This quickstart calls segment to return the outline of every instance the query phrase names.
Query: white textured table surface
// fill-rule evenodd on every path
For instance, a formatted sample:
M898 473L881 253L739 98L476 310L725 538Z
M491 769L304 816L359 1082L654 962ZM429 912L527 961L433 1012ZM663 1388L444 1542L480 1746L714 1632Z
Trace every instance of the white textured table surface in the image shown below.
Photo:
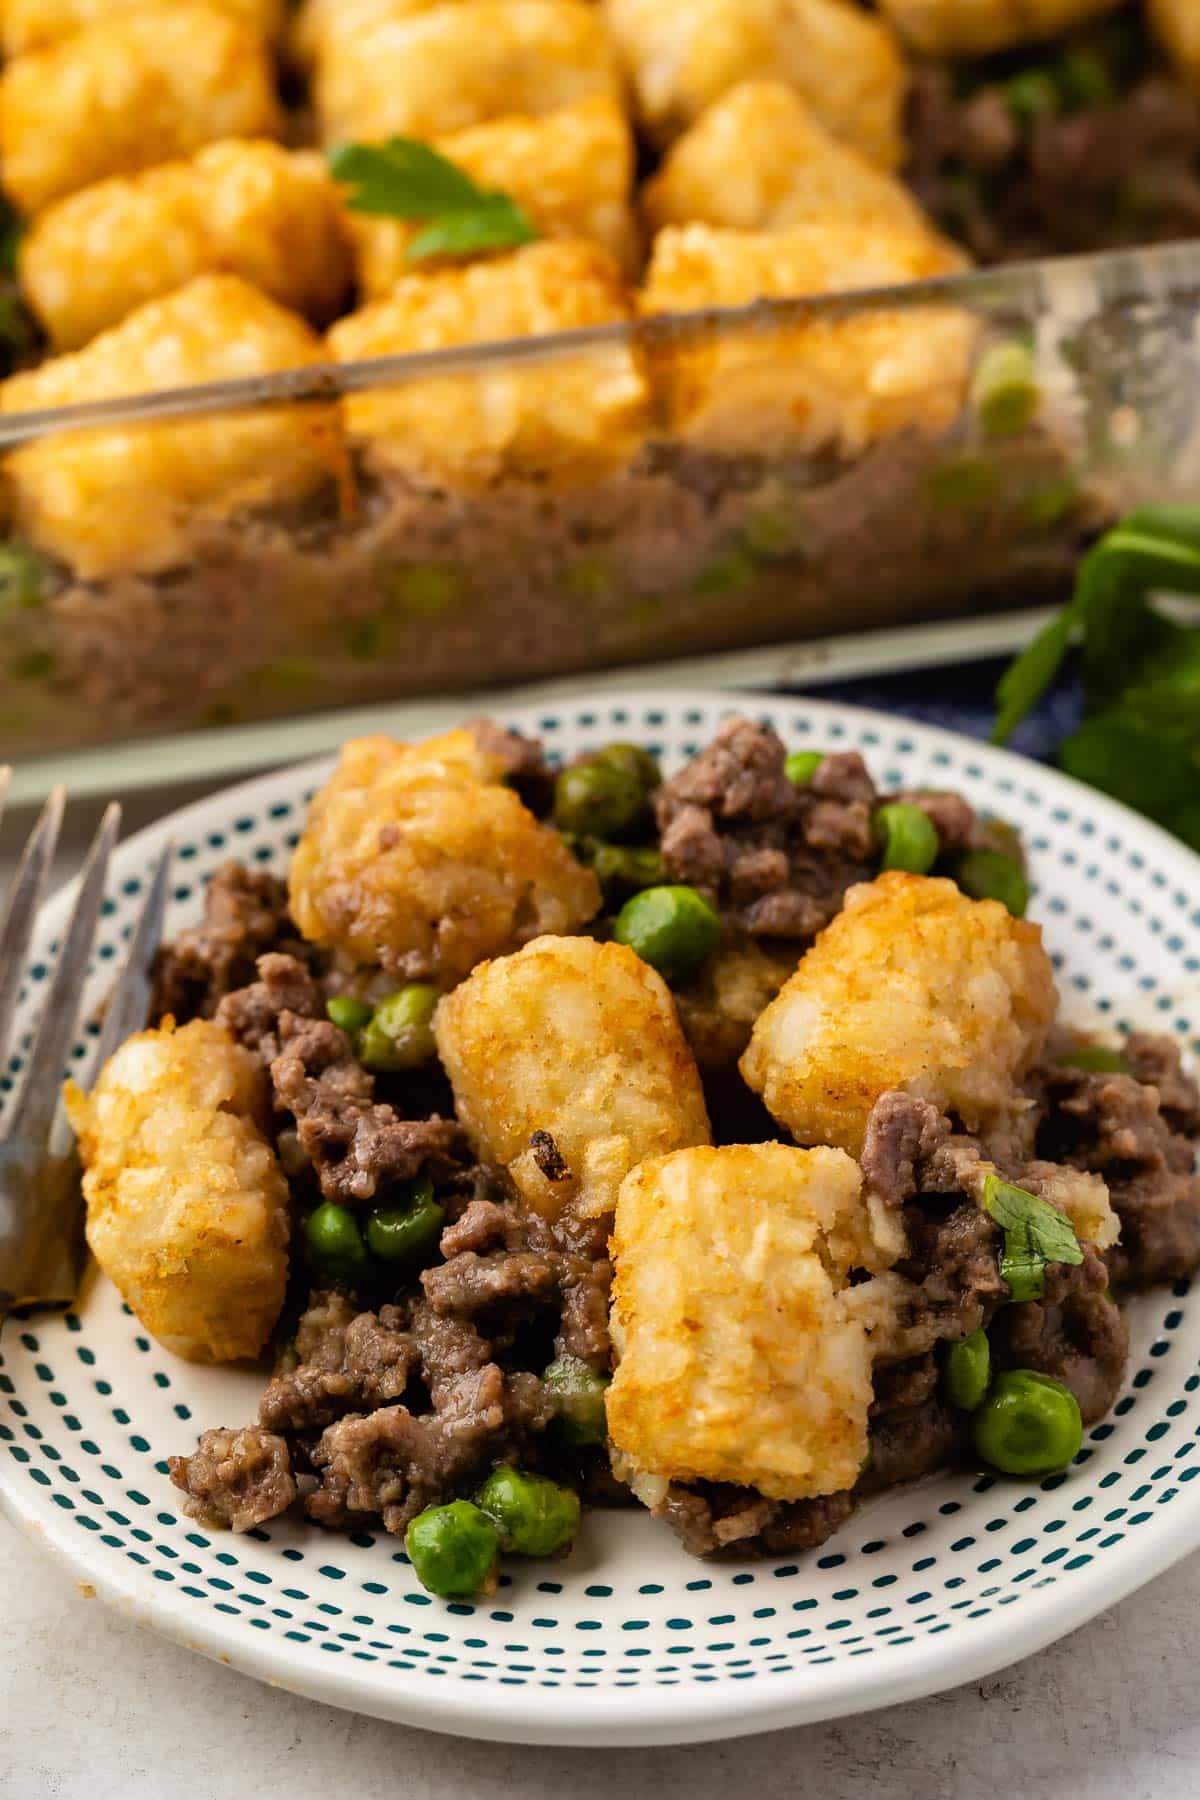
M1195 1800L1200 1793L1200 1555L1054 1648L990 1680L920 1704L820 1727L692 1749L576 1752L471 1744L344 1714L255 1683L110 1615L44 1555L0 1520L0 1587L5 1617L0 1646L0 1797L4 1800L156 1800L176 1790L208 1800L286 1793L291 1800L401 1795L412 1800L588 1800L610 1795L649 1800L793 1800L1057 1800ZM195 788L129 802L125 822L131 830L205 790ZM69 813L62 874L77 868L97 808ZM11 818L0 846L0 893L24 822Z

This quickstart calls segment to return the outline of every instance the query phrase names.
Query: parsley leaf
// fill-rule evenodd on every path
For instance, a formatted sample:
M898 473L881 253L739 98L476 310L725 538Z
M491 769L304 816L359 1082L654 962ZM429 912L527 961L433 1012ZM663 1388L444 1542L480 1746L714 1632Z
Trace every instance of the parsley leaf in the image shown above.
M380 144L348 144L330 154L331 175L349 190L345 201L352 212L424 222L425 227L407 248L406 259L415 263L434 256L468 256L482 251L509 248L533 241L538 234L527 212L507 193L481 187L465 171L421 140L397 137Z
M1045 1269L1048 1262L1078 1266L1084 1259L1074 1228L1068 1219L1046 1201L991 1174L984 1182L983 1205L1005 1234L1005 1247L1001 1262L1001 1275L1009 1287L1014 1303L1039 1298L1044 1290Z
M1200 631L1167 618L1148 597L1157 591L1200 596L1200 507L1146 507L1132 512L1094 547L1081 563L1073 598L1007 669L998 687L994 739L1002 743L1050 685L1073 638L1082 637L1084 722L1060 747L1058 761L1070 773L1117 797L1194 844L1200 843Z
M407 249L407 260L415 262L437 255L448 256L470 255L483 251L514 247L533 241L537 234L523 209L506 194L488 195L476 208L442 214L433 219L417 236Z

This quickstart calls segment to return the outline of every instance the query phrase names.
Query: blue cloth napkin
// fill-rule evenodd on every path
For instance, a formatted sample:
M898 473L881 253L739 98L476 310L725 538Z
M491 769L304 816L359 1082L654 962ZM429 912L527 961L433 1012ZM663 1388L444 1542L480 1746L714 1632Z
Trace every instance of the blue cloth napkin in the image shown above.
M997 658L836 683L814 690L814 697L871 707L986 740L990 734L994 713L994 689L1009 659ZM1080 722L1081 696L1077 674L1070 670L1049 691L1013 737L1010 747L1040 761L1052 761L1055 748Z

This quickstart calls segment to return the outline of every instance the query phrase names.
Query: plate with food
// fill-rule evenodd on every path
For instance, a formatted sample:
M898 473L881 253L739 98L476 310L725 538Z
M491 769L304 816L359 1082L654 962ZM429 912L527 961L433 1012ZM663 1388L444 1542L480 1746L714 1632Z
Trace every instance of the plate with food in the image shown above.
M996 1669L1059 1637L1199 1544L1200 1317L1188 1291L1200 1257L1199 1092L1187 1066L1200 1041L1195 857L1162 831L1066 777L932 728L810 699L640 693L475 721L413 745L380 734L193 805L120 847L72 1063L84 1083L96 1015L165 843L174 843L173 891L151 1018L66 1105L80 1144L92 1264L71 1310L10 1318L0 1346L0 1498L11 1518L126 1614L252 1675L360 1712L484 1738L577 1744L688 1742L830 1717L925 1695ZM70 897L44 909L21 1001L30 1026Z

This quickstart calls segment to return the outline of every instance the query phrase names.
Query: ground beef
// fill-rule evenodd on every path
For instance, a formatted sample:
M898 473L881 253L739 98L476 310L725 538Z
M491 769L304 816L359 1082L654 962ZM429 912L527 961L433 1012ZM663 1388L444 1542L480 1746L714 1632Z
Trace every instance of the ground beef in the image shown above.
M1134 1076L1141 1084L1156 1088L1163 1117L1173 1133L1191 1137L1200 1136L1200 1085L1183 1070L1180 1047L1172 1038L1148 1033L1133 1033L1125 1041L1123 1052Z
M936 1107L899 1092L888 1092L879 1098L869 1117L860 1161L866 1185L889 1205L900 1205L917 1192L917 1171L944 1142L947 1127Z
M332 1343L318 1339L313 1347L320 1360L300 1363L293 1371L274 1377L259 1402L259 1423L268 1430L302 1432L322 1427L346 1412L369 1410L401 1399L419 1362L419 1351L408 1331L406 1313L394 1306L383 1306L378 1313L363 1312L338 1325ZM325 1305L318 1297L316 1307Z
M309 969L294 956L276 952L261 956L256 963L257 980L224 996L217 1005L215 1017L239 1042L268 1065L281 1053L280 1018L285 1012L304 1018L324 1018L325 1012L323 996Z
M253 980L258 957L280 948L303 960L309 954L288 914L286 885L279 877L230 862L216 869L205 891L205 915L201 924L186 929L158 954L150 1016L154 1021L169 1013L180 1023L196 1017L213 1017L223 997Z
M377 1202L392 1188L427 1172L436 1182L460 1173L471 1163L465 1137L457 1123L435 1115L417 1119L402 1118L391 1103L374 1100L375 1078L354 1057L348 1037L327 1019L307 1018L284 1010L276 1026L280 1053L271 1061L270 1072L277 1109L293 1115L298 1144L315 1169L324 1198L349 1206Z
M952 855L974 845L979 823L975 810L963 796L948 790L905 790L888 796L888 800L915 806L925 814L937 832L940 855Z
M809 940L835 915L848 885L870 876L874 854L871 821L877 795L861 758L854 752L826 755L808 786L800 789L784 774L785 746L771 727L736 718L723 724L712 743L655 793L654 806L667 877L699 888L735 929L751 936Z
M1139 1034L1130 1040L1130 1059L1135 1075L1091 1073L1067 1065L1044 1067L1033 1077L1042 1104L1036 1143L1040 1156L1100 1174L1108 1184L1110 1198L1121 1222L1121 1239L1105 1257L1113 1283L1138 1289L1187 1277L1200 1265L1200 1181L1195 1172L1194 1134L1200 1106L1196 1085L1182 1072L1176 1047L1170 1041ZM1165 1106L1155 1077L1161 1077L1169 1104Z
M291 1451L292 1467L313 1472L304 1507L313 1521L335 1527L381 1515L387 1530L401 1532L421 1507L472 1491L490 1466L511 1459L569 1476L576 1485L596 1485L602 1451L570 1449L549 1433L558 1413L558 1398L537 1373L555 1353L577 1356L602 1372L611 1365L608 1314L610 1274L602 1227L547 1220L504 1193L494 1171L475 1168L459 1173L459 1206L450 1206L440 1242L441 1256L397 1302L367 1311L339 1292L313 1295L297 1326L292 1346L260 1400L258 1435ZM603 1490L606 1504L618 1498L610 1481ZM290 1029L286 1012L279 1023L286 1042Z
M905 1344L926 1349L936 1343L957 1341L986 1324L1009 1295L999 1269L1001 1233L974 1199L944 1199L924 1195L902 1209L909 1247L907 1255L896 1265L896 1273L908 1284L899 1304L900 1326Z
M1128 1356L1128 1330L1119 1309L1108 1291L1109 1273L1104 1261L1089 1249L1081 1266L1049 1265L1042 1299L1000 1309L991 1323L989 1337L994 1365L999 1368L1026 1368L1054 1377L1068 1385L1077 1399L1085 1427L1097 1422L1108 1413L1121 1388Z
M914 72L909 129L911 156L908 177L923 205L983 263L1191 237L1200 229L1200 100L1179 80L1161 70L1148 70L1115 100L1057 117L1016 119L999 84L986 81L969 94L960 93L958 70L925 65Z
M502 777L536 815L543 816L549 812L553 797L554 773L545 758L541 742L505 728L484 715L468 721L466 727L485 751L497 757L503 765Z
M359 1311L344 1292L335 1289L313 1295L299 1321L294 1335L291 1357L282 1360L291 1367L307 1362L324 1370L342 1370L345 1359L345 1333Z
M557 1297L558 1270L553 1256L543 1252L503 1251L484 1256L465 1250L449 1261L423 1271L421 1285L435 1311L470 1317L506 1302Z
M209 1524L226 1526L242 1533L286 1510L296 1498L297 1488L291 1469L288 1446L282 1437L266 1430L251 1427L238 1430L219 1428L203 1432L196 1451L191 1457L174 1456L168 1459L171 1480L185 1495L183 1506L188 1515Z
M772 1502L754 1491L721 1484L705 1483L690 1487L672 1484L655 1514L669 1525L691 1555L708 1556L726 1551L738 1556L798 1553L814 1548L826 1541L853 1512L855 1503L850 1493L839 1493L798 1502Z
M352 1414L325 1428L311 1458L320 1476L319 1486L304 1502L308 1516L322 1525L344 1527L381 1514L386 1530L401 1536L416 1513L482 1474L490 1462L489 1452L505 1423L505 1378L497 1364L488 1363L459 1377L443 1394L443 1403L432 1414L416 1416L404 1405L387 1406L365 1414Z
M965 1451L967 1432L965 1415L956 1412L935 1397L917 1409L903 1411L895 1417L883 1415L871 1422L869 1444L869 1461L860 1483L860 1492L864 1494L879 1492L903 1482L919 1479L956 1460Z

